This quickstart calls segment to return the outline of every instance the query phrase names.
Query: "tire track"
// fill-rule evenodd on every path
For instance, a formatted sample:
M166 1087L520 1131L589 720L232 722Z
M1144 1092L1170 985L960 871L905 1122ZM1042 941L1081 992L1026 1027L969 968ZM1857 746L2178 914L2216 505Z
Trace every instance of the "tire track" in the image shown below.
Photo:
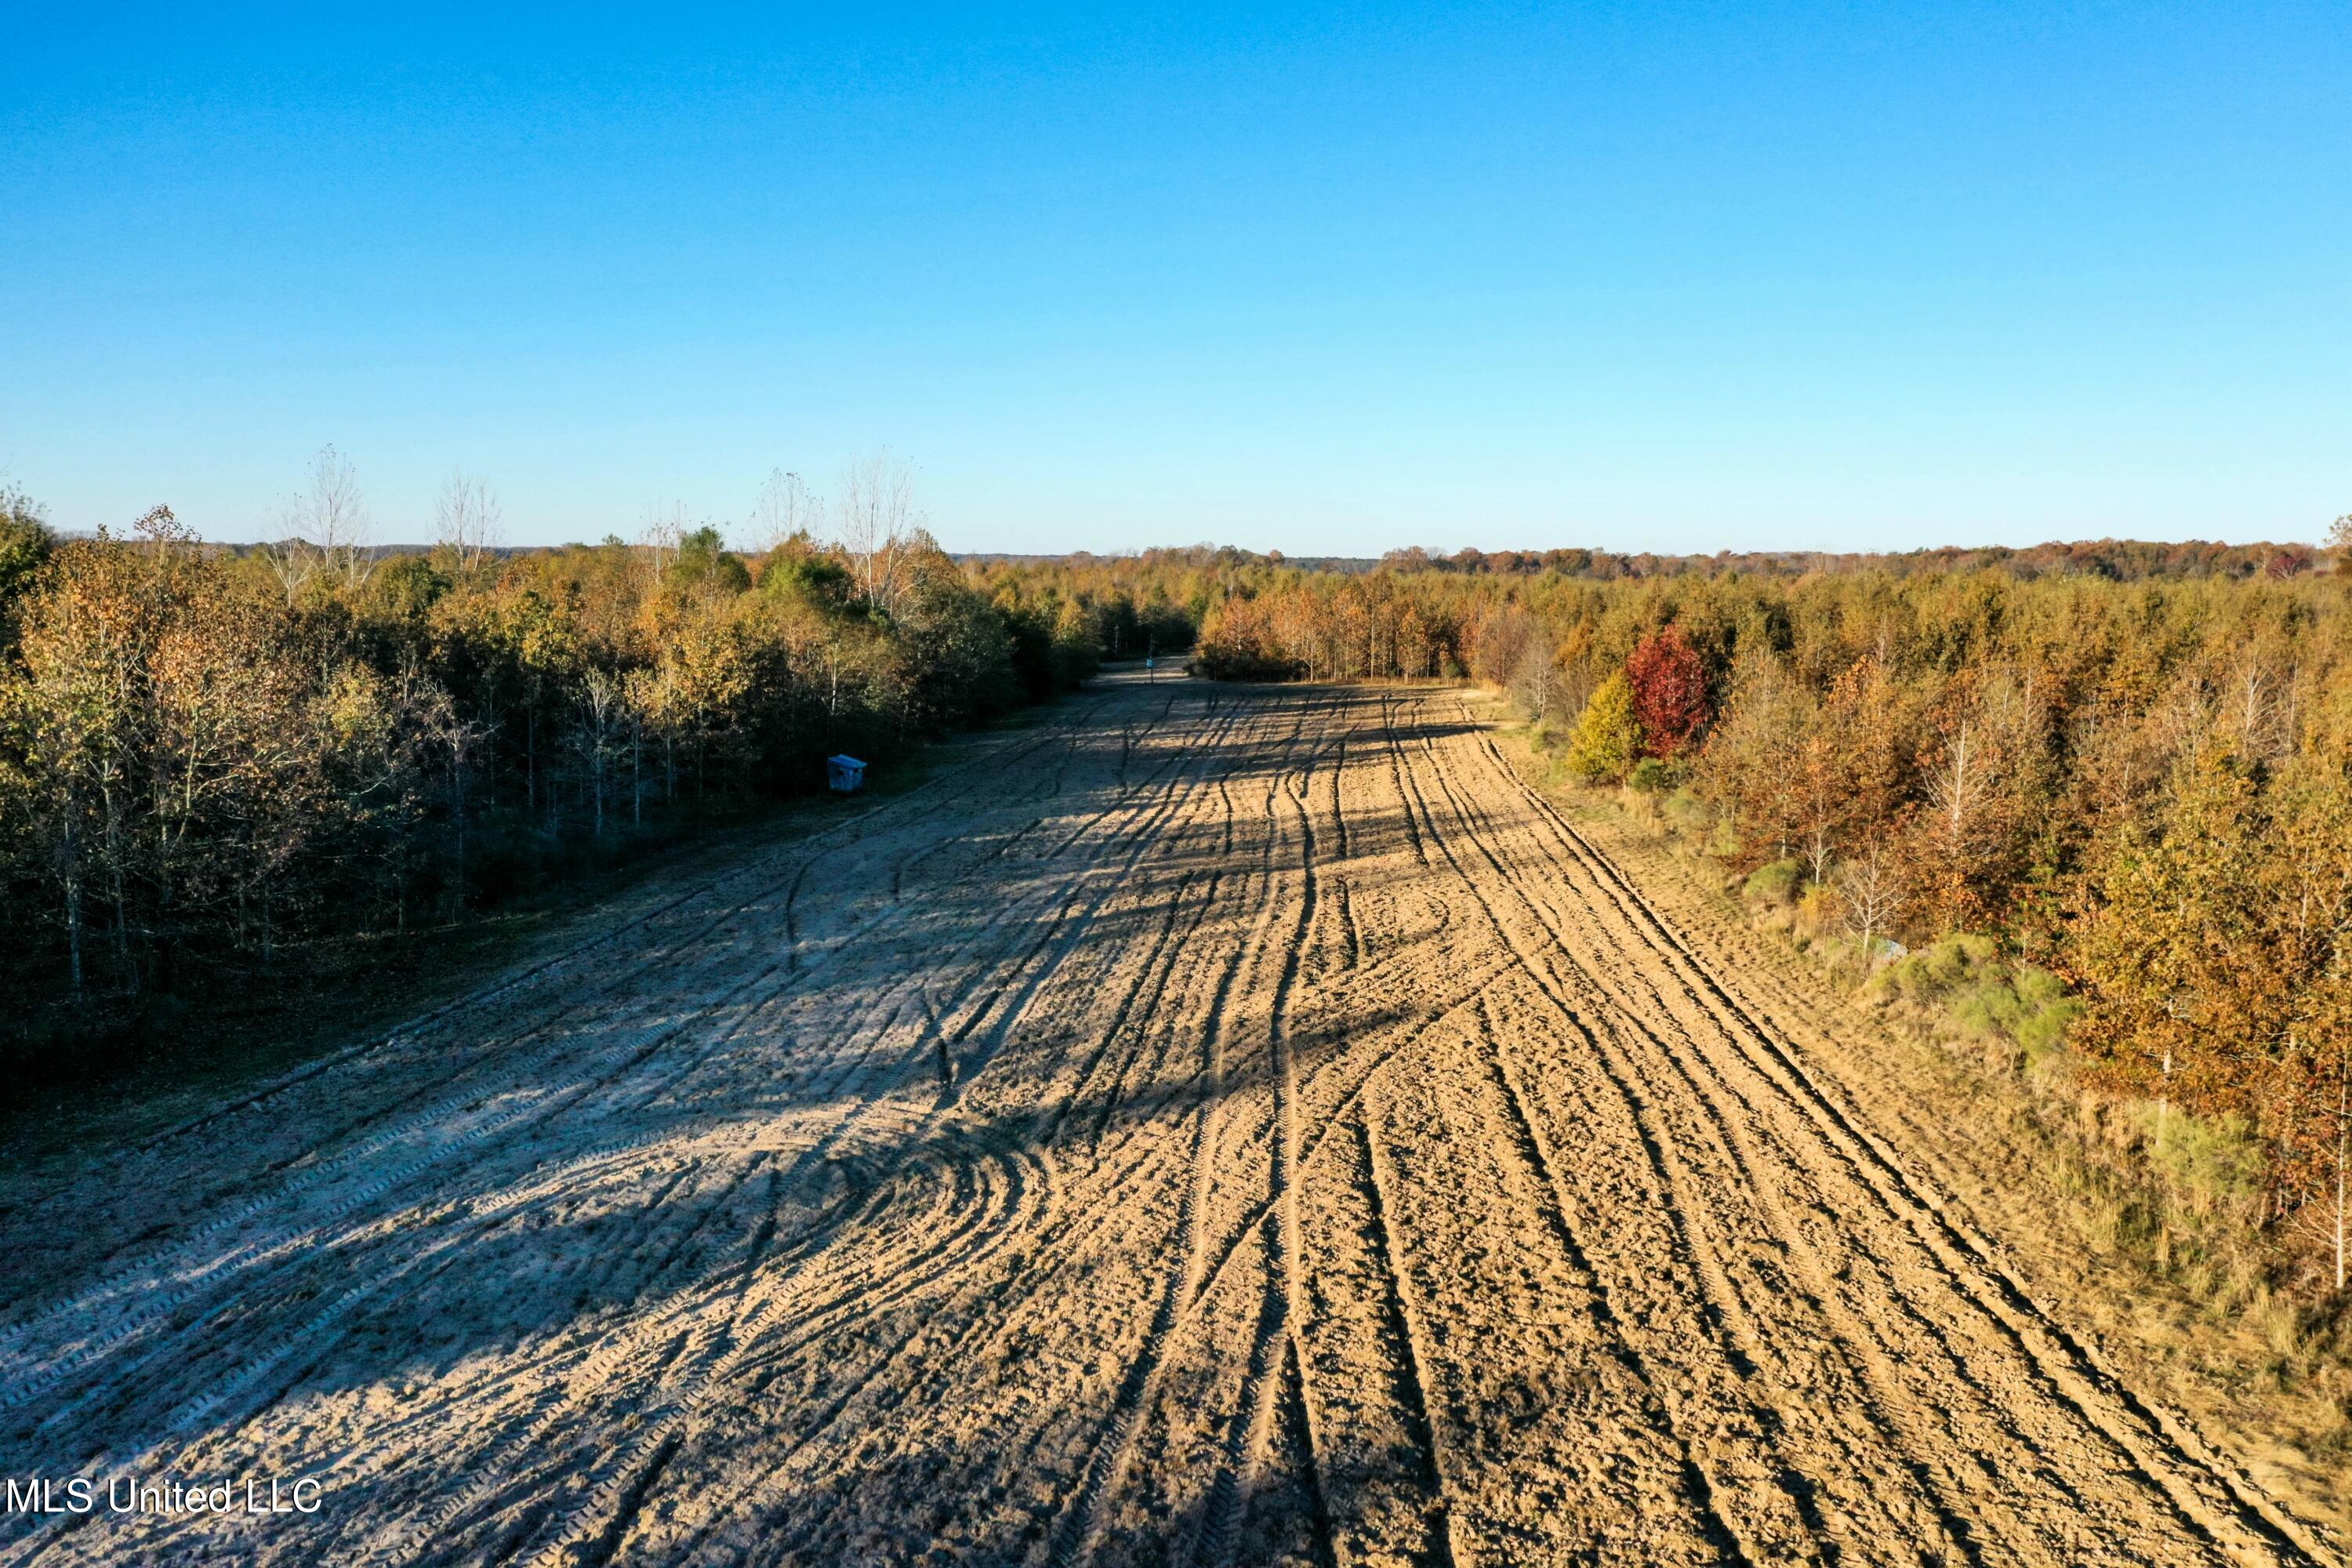
M1931 1202L1889 1154L1793 1057L1790 1047L1737 1002L1631 885L1517 778L1483 734L1481 751L1494 773L1573 849L1578 866L1601 885L1611 902L1695 1005L1715 1005L1727 1045L1742 1054L1807 1121L1890 1218L1915 1235L1933 1257L1955 1294L1982 1313L2036 1372L2048 1395L2110 1445L2186 1522L2240 1561L2269 1561L2281 1549L2293 1556L2317 1556L2316 1544L2258 1493L2250 1495L2237 1477L2203 1461L2200 1443L2184 1438L2089 1361L2079 1343L2054 1324L1983 1245L1967 1235L1940 1202ZM2150 1430L2138 1433L2099 1412L2100 1396L2109 1396ZM1570 951L1566 938L1553 934L1560 952Z
M111 1247L0 1332L0 1439L16 1463L145 1474L306 1473L328 1487L318 1516L0 1517L0 1563L681 1564L1543 1562L2269 1564L2325 1560L2315 1541L2092 1358L1786 1032L1788 998L1728 974L1517 780L1470 711L1447 697L1318 688L1145 687L1111 681L1057 722L988 750L926 791L656 897L394 1042L370 1042L133 1160L140 1179L180 1182L194 1202L168 1232ZM249 1152L205 1141L287 1118Z

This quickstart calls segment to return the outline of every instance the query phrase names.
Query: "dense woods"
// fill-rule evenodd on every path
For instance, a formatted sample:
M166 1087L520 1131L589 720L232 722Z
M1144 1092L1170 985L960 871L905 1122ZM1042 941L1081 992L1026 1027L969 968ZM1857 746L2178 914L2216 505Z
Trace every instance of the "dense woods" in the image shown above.
M260 979L291 979L336 939L451 922L710 815L823 787L823 757L842 749L872 760L1076 686L1109 657L1187 645L1192 611L1124 588L1115 569L964 569L890 506L888 473L861 530L854 484L840 520L859 546L821 544L800 528L751 556L727 551L715 529L656 528L641 542L504 552L488 543L487 492L461 479L444 504L444 543L419 552L362 548L349 467L322 454L300 531L281 547L236 549L203 544L160 508L121 536L58 540L26 497L0 497L0 886L5 892L0 1005L18 1062L68 1071L110 1032L152 1037L173 1002Z
M2113 571L2113 559L2197 559L2190 547L2103 547L2085 570L2004 563L1935 571L1876 563L1792 575L1704 569L1612 579L1423 565L1350 576L1250 568L1206 619L1199 659L1206 671L1246 678L1474 676L1507 689L1564 772L1607 786L1720 867L1759 913L1808 946L1840 980L1933 1005L2014 1068L2100 1099L2107 1128L2222 1222L2261 1234L2321 1289L2342 1290L2352 1227L2352 667L2344 601L2351 583L2310 552L2202 550L2212 572Z

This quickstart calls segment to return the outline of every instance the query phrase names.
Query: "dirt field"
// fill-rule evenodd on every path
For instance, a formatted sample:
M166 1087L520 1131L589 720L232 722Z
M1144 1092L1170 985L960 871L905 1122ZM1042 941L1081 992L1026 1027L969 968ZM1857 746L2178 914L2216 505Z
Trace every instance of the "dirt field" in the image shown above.
M0 1355L0 1470L99 1479L91 1515L0 1515L0 1562L515 1563L2267 1563L2325 1560L2322 1542L2165 1412L2136 1397L1818 1070L1802 1036L1677 932L1504 765L1472 700L1454 692L1229 689L1116 681L873 814L758 858L398 1037L115 1163L10 1226ZM110 1514L107 1479L320 1480L314 1514Z

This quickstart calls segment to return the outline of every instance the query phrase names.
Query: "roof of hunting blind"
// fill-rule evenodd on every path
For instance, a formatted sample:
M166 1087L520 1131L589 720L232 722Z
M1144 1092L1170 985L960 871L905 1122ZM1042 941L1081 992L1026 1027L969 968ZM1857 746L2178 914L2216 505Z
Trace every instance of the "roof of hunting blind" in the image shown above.
M826 759L830 764L862 769L866 765L864 761L844 754L836 754Z

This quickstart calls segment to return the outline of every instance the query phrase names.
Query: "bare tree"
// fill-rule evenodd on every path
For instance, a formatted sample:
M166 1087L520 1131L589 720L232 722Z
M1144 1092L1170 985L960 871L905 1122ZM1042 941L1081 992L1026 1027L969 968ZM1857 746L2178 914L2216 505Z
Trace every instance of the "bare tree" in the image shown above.
M132 530L149 543L152 554L160 560L174 548L198 542L199 536L192 527L179 521L169 504L157 504L134 521Z
M453 552L461 569L469 572L479 565L504 539L502 503L494 489L480 476L467 474L462 468L454 470L445 482L436 508L439 542Z
M921 518L915 506L912 468L906 462L893 458L886 449L850 463L842 484L841 517L843 543L853 558L862 595L887 612L895 609L901 587L899 566L914 534L921 528Z
M814 532L823 526L824 505L823 499L808 488L798 472L773 469L761 490L749 527L751 547L762 554L796 534Z
M1556 703L1556 653L1549 635L1539 626L1530 634L1512 677L1512 688L1521 698L1533 720L1538 723L1545 721Z
M370 522L365 499L358 485L354 466L331 445L321 448L311 463L310 489L287 503L284 519L288 537L273 551L273 564L290 599L310 577L322 572L339 576L353 587L366 579L373 564L366 553Z
M676 560L681 542L687 531L685 503L676 500L666 507L657 505L647 509L641 542L648 552L653 574L657 580L670 563Z
M319 571L320 561L307 542L297 537L289 537L275 544L264 546L264 552L271 570L279 582L289 605L299 597L304 586Z
M1905 891L1898 868L1884 844L1874 841L1862 856L1839 865L1835 883L1847 932L1857 941L1865 975L1875 960L1878 944L1885 939L1904 902Z
M1927 802L1941 823L1943 834L1957 853L1965 847L1987 786L1986 773L1988 762L1984 742L1977 727L1965 718L1956 725L1940 759L1925 775Z
M1488 615L1477 627L1475 662L1479 678L1507 685L1514 679L1527 656L1527 649L1538 632L1534 618L1523 609L1515 606Z
M608 773L619 734L628 720L627 689L623 678L592 667L584 671L574 697L582 722L573 739L588 775L593 802L593 835L599 840L603 837Z
M2176 756L2191 751L2205 741L2220 720L2216 702L2202 676L2193 671L2183 673L2151 709L2147 721L2152 733L2160 739L2166 756Z

